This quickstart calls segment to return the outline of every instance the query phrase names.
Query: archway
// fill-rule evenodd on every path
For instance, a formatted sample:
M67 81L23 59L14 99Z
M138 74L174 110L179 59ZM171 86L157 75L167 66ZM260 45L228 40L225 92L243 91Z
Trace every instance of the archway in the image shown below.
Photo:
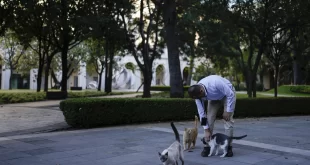
M135 73L136 67L132 62L129 62L125 64L125 68L132 71L134 73Z
M183 81L182 79L183 85L186 85L187 79L189 75L189 67L185 67L183 70L183 75L182 73L183 77Z
M164 78L165 72L165 67L162 65L158 65L156 69L156 85L165 85L164 83L165 79L164 81L165 76Z

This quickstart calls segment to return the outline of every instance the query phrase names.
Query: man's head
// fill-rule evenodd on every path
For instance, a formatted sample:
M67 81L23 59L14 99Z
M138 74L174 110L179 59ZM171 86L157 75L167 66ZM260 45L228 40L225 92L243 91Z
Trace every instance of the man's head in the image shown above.
M188 90L189 97L193 99L198 99L204 96L205 94L203 87L200 85L193 85L189 87Z

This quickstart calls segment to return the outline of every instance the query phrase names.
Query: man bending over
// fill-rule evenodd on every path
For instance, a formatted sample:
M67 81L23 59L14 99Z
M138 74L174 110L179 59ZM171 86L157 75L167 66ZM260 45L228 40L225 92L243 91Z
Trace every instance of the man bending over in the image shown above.
M229 136L233 136L233 126L234 124L233 117L236 101L236 96L234 87L230 81L220 76L216 75L210 75L200 80L196 85L192 85L188 90L188 93L191 98L195 100L200 118L201 123L204 129L204 137L206 141L209 141L212 135L213 131L214 124L218 110L224 107L223 117L224 121L225 134ZM210 151L210 146L206 145L203 150L201 154L202 157L207 157ZM228 151L225 157L233 157L232 146L232 140L229 143ZM207 115L205 112L205 106L204 101L208 99Z

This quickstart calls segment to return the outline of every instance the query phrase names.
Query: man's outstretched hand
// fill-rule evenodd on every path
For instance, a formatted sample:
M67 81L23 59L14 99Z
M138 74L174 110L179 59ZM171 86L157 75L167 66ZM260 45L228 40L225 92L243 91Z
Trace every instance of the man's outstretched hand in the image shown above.
M223 115L223 119L226 121L229 121L231 117L232 113L233 112L228 112L224 111Z
M204 134L204 138L206 142L209 142L211 139L211 133L209 129L205 129Z

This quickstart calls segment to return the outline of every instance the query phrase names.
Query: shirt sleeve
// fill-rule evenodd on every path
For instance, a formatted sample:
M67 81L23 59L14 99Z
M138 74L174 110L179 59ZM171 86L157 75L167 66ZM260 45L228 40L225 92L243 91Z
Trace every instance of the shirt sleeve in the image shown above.
M220 81L217 86L220 91L226 96L227 102L226 107L227 105L226 111L229 112L234 112L234 108L233 104L234 105L236 100L234 99L235 95L233 91L229 86L228 84L222 81Z
M197 107L198 112L200 117L200 123L202 118L203 117L207 117L205 111L204 106L204 102L203 102L199 99L195 99L195 100ZM202 127L205 129L208 129L209 127L207 122L207 125Z

